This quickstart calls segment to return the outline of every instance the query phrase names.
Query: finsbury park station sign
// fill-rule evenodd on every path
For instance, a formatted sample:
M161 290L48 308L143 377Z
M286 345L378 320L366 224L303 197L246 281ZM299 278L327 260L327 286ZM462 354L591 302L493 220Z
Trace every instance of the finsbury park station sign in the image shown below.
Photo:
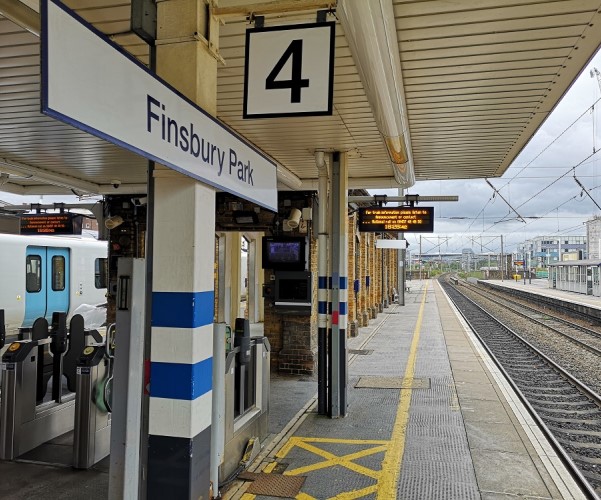
M277 184L275 163L250 143L186 98L57 0L42 0L42 111L48 115L203 182L251 201L277 212Z

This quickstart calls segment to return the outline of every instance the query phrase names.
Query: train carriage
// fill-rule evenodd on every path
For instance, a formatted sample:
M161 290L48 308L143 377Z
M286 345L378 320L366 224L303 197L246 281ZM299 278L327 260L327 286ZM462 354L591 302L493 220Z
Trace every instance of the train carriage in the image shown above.
M53 312L64 312L71 316L74 310L82 304L98 305L106 301L106 280L107 242L73 237L28 236L0 234L0 309L4 309L7 334L14 334L21 328L30 328L37 317L44 317L50 322Z

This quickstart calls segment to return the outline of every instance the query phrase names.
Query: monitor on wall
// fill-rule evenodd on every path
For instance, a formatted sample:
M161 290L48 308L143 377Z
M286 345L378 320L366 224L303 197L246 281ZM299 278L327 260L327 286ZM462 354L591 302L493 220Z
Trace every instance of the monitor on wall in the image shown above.
M298 271L304 270L306 265L305 254L306 241L304 237L285 237L263 236L262 257L262 265L263 269Z

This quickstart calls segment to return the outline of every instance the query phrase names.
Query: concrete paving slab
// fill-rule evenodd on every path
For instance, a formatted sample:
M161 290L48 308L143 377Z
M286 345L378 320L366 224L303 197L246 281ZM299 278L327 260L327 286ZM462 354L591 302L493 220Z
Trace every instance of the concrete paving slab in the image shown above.
M466 398L493 401L498 401L498 396L493 388L492 384L483 384L475 383L461 382L456 384L456 389L460 399L464 397Z
M466 398L461 398L460 403L461 411L466 422L480 422L512 424L512 421L507 413L505 406L499 401L495 401Z
M490 378L488 376L482 369L471 370L465 369L462 365L460 369L453 369L453 376L456 383L463 383L482 384L487 385L491 384Z
M481 500L516 500L516 495L511 495L499 493L482 492L481 496ZM520 494L519 498L518 496L519 500L540 500L551 499L552 497L527 496L521 495Z
M512 424L496 423L492 425L488 422L477 421L473 422L465 421L465 425L470 449L504 451L502 452L520 453L528 457L527 451L521 439L515 432L515 428Z
M547 498L551 497L550 492L536 470L532 466L531 458L518 453L511 453L486 449L472 449L471 453L480 489L484 492L492 492L513 495L524 495ZM501 475L498 471L503 471Z

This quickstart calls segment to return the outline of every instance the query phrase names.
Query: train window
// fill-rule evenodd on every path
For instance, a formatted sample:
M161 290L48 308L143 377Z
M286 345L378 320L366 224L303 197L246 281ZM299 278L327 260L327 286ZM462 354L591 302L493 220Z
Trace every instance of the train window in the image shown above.
M65 258L62 256L52 256L52 291L61 291L65 290Z
M41 256L37 255L28 255L26 258L26 291L30 293L36 293L41 291L42 285L41 262Z
M97 258L95 261L95 288L100 289L107 288L107 280L108 270L107 266L108 260L107 258Z

